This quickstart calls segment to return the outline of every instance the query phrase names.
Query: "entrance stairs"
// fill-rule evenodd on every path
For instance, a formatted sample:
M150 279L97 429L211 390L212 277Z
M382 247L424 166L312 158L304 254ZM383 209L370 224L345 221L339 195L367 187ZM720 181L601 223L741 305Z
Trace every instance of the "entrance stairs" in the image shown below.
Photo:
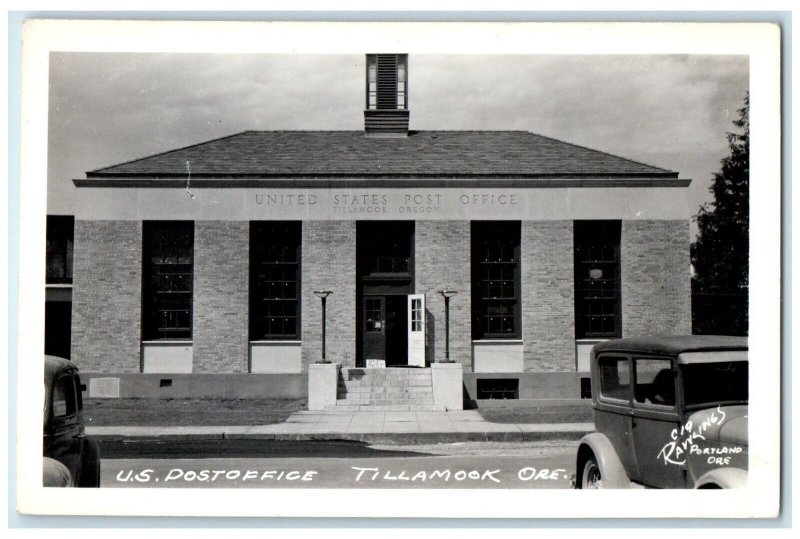
M338 383L336 405L328 408L333 410L350 411L446 411L445 405L434 405L434 399L431 368L342 368Z

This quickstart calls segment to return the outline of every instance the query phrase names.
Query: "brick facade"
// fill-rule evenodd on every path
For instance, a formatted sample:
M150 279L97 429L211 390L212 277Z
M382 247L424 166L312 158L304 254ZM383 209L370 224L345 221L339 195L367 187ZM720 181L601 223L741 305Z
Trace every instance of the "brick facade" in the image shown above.
M470 262L470 221L417 221L415 225L415 293L424 293L426 297L427 340L426 351L426 362L445 360L445 317L444 300L438 290L453 289L459 292L450 302L450 359L462 363L465 371L472 371L471 311Z
M71 358L84 372L105 373L140 373L141 304L142 264L142 224L137 221L90 221L76 220L74 236L72 337Z
M642 220L642 221L622 221L621 248L623 337L651 334L691 334L689 230L689 220Z
M194 232L193 343L193 373L242 373L248 371L248 328L249 222L212 221L196 221Z
M522 305L523 367L525 372L545 372L570 371L575 369L575 355L573 225L572 221L523 221L521 228L521 283Z
M75 227L72 333L72 357L83 371L94 373L140 373L142 253L142 223L138 221L77 221ZM248 335L249 223L245 221L196 221L195 228L193 315L193 371L197 373L246 373L248 369ZM523 221L521 225L521 288L523 367L524 372L571 372L575 367L573 221ZM623 336L663 333L690 333L689 221L681 220L622 221L621 254ZM327 289L334 291L327 304L327 358L354 367L356 358L356 221L304 221L302 225L301 329L303 373L321 357L321 306L313 290ZM445 359L444 301L437 291L447 288L460 291L450 302L450 358L463 364L465 371L472 371L470 252L470 221L416 221L415 226L414 292L426 294L428 333L426 356L428 362Z
M332 362L341 363L345 366L355 366L356 350L356 221L303 221L302 226L302 244L301 265L302 311L301 315L303 372L307 372L309 364L321 359L321 300L313 294L313 290L330 290L334 293L327 299L326 332L326 358Z

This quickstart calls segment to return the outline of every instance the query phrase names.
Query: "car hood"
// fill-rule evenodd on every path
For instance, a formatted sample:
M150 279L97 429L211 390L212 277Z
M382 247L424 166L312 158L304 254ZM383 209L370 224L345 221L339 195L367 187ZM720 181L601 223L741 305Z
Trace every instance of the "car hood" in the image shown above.
M720 406L696 411L689 414L686 420L692 422L692 431L701 433L706 440L739 445L748 445L748 405L733 405L731 406Z

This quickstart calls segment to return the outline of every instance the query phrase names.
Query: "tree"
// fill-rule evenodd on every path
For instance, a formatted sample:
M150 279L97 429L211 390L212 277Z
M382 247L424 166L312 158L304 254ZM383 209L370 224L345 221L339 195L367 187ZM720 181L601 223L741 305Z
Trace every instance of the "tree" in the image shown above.
M748 330L749 222L749 94L745 94L744 107L738 110L739 118L733 122L739 132L727 132L729 155L721 160L721 170L715 174L709 191L715 196L713 204L708 203L701 206L695 218L699 229L697 239L691 246L691 261L694 271L692 282L692 302L693 334L704 334L747 335Z

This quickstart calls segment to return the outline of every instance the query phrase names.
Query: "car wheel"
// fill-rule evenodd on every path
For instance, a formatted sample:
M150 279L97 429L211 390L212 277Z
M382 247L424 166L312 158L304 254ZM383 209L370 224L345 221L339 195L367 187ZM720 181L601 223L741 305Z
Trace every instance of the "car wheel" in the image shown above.
M589 456L584 465L581 478L581 489L599 489L603 488L603 480L601 471L594 455Z

